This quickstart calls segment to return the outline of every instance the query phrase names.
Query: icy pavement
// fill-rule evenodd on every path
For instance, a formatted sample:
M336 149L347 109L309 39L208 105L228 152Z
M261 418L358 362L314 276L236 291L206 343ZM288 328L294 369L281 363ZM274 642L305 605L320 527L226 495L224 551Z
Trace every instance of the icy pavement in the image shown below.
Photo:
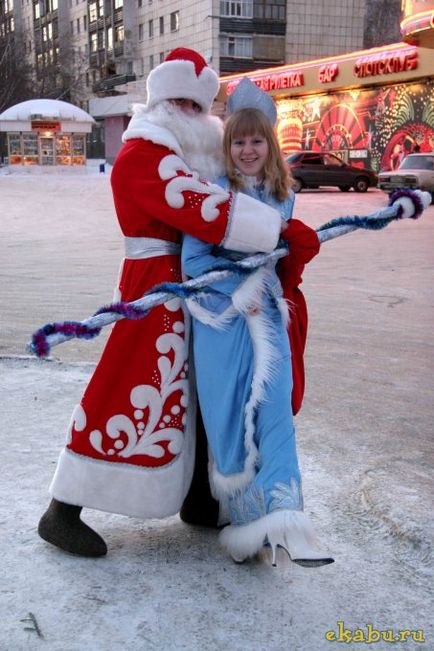
M424 644L410 640L395 645L400 649L434 649L433 493L434 245L434 207L418 222L395 223L382 233L358 233L327 244L305 274L304 290L310 309L310 329L307 355L307 391L304 406L296 422L306 506L322 541L334 553L336 564L319 569L305 569L290 563L281 551L278 557L279 568L272 568L266 550L257 561L236 566L218 546L216 532L186 526L175 516L163 521L142 521L85 509L84 519L104 536L110 549L107 557L96 560L76 558L50 547L36 536L37 521L48 503L47 491L73 406L79 399L98 354L95 342L68 343L53 350L54 360L41 362L25 356L24 343L33 329L52 319L85 317L110 298L121 248L113 218L107 178L28 181L0 178L2 217L0 224L0 303L2 307L0 390L2 408L1 437L4 460L0 483L0 530L2 557L0 593L0 651L221 651L324 651L343 646L325 638L328 631L337 632L339 620L353 636L358 628L366 637L369 623L378 631L423 631ZM386 203L380 191L361 195L330 192L303 193L297 197L297 214L314 227L334 216L367 213ZM393 644L383 641L370 646L387 651ZM345 646L360 648L356 639Z

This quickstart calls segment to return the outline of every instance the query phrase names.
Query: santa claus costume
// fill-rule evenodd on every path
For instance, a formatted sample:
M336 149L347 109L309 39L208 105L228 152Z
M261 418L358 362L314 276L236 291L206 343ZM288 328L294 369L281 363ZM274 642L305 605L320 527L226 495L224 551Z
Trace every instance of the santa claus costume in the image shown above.
M50 490L54 500L39 524L39 533L46 540L68 551L84 555L101 555L107 552L104 542L78 519L81 506L143 518L165 517L178 512L190 485L194 461L194 401L191 397L188 359L189 327L181 301L174 299L154 309L144 320L123 320L115 324L95 371L72 417L65 447L61 453ZM221 127L218 119L208 114L218 88L218 77L196 52L181 48L174 51L150 73L147 83L148 104L136 106L112 171L111 181L116 212L125 241L126 251L120 274L119 295L122 301L134 301L160 282L181 280L180 243L182 232L229 249L245 252L271 252L277 244L281 227L280 212L245 195L230 192L203 179L201 175L216 176L220 171ZM172 102L172 98L189 98L201 108L201 113L189 117ZM62 513L70 504L78 508L73 526L62 520Z

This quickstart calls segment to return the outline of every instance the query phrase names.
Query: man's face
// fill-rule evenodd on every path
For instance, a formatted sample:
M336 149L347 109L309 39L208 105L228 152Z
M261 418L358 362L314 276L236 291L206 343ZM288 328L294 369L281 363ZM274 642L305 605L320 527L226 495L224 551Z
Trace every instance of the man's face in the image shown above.
M202 112L201 106L194 101L190 99L182 98L175 98L170 100L174 104L179 107L182 111L189 115L195 115Z

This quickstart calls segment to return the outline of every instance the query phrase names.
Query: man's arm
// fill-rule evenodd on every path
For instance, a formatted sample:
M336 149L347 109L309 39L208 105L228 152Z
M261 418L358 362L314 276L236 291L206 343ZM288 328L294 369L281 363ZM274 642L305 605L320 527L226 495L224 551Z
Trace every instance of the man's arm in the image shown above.
M132 212L160 221L202 240L243 252L271 252L277 245L281 228L281 221L278 211L243 194L230 192L203 180L190 170L184 161L168 148L142 139L128 141L119 154L114 166L111 179L115 203L120 221L125 223Z

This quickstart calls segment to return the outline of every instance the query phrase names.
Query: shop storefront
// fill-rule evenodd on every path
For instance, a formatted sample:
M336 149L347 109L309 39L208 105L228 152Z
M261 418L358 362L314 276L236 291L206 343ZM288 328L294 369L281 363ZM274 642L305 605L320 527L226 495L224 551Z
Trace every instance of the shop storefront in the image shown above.
M413 44L400 43L369 50L265 70L221 78L222 90L219 97L224 101L242 77L247 76L275 99L278 113L277 133L282 149L288 153L301 150L333 151L346 161L379 170L394 169L405 155L414 151L434 151L434 49L419 47Z
M10 171L57 168L82 168L86 163L86 134L90 132L95 119L87 113L81 109L65 102L54 100L39 99L26 101L9 108L0 115L0 131L6 132L8 153L8 163Z

